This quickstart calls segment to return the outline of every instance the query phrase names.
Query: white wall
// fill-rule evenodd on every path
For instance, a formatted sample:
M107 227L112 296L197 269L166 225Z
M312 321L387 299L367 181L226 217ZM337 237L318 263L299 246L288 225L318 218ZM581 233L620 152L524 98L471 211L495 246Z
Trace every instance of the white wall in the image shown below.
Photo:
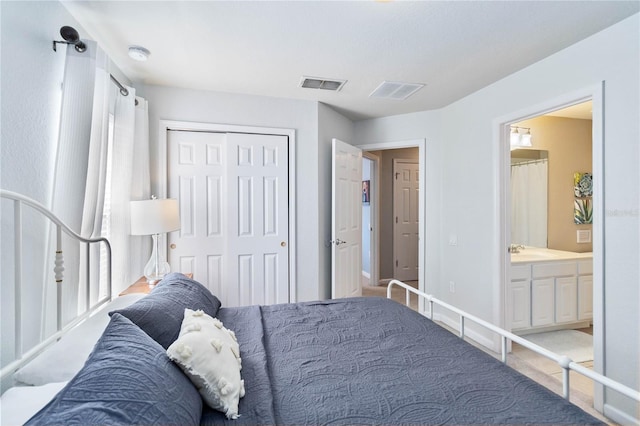
M494 119L598 84L605 80L605 118L604 129L605 147L604 180L605 204L605 283L605 374L635 389L639 387L640 285L640 248L638 234L640 227L639 157L640 75L640 15L636 15L481 90L439 111L441 120L431 123L431 128L425 124L434 112L427 112L356 123L356 138L359 144L379 135L387 140L427 136L427 130L439 129L441 136L436 143L442 148L433 164L441 181L441 199L436 199L427 192L427 204L439 203L437 227L441 229L436 246L441 256L441 281L432 289L438 296L487 320L492 320L496 302L494 289L498 280L496 264L500 255L493 243L499 230L495 222L498 190L494 184L494 174L498 164L492 125ZM609 414L623 413L637 419L638 405L618 395L607 394L605 404ZM456 294L450 294L447 289L450 279L456 282ZM457 235L458 246L448 246L449 235ZM427 220L427 232L433 223ZM427 249L427 265L431 262Z
M319 170L318 153L318 106L317 102L291 100L265 97L144 85L137 88L139 94L149 101L149 114L152 193L157 193L160 176L158 174L158 144L159 120L169 120L295 129L296 134L297 214L297 301L316 300L322 296L322 290L317 287L321 274L319 267L319 235L320 211L318 207L319 193L318 176Z
M62 79L66 46L62 46L56 53L52 49L52 40L59 39L60 26L71 25L83 34L82 28L58 2L0 2L1 28L1 95L0 108L1 138L0 187L26 195L51 208L51 198L58 129ZM25 327L24 345L28 348L38 341L40 315L42 301L42 284L45 279L53 292L54 281L53 275L53 251L50 259L45 260L46 222L40 216L25 208L23 221L25 228L23 247L24 259L23 278L25 285L23 292L23 310L37 315ZM13 313L13 285L14 279L13 262L12 207L10 202L2 202L2 213L1 297L2 303L2 359L3 365L13 358Z
M425 194L425 221L426 225L424 243L425 263L425 290L430 293L434 293L440 282L441 264L440 230L442 172L440 164L441 158L441 111L425 111L414 113L355 122L355 144L359 146L381 143L398 142L420 139L426 139L426 182L424 182ZM380 263L385 262L380 254ZM387 278L381 274L381 278Z
M326 299L331 297L331 246L329 242L331 238L331 181L332 167L331 163L332 149L332 139L336 138L350 144L354 143L353 123L327 105L320 103L318 107L318 156L319 178L318 182L319 200L319 236L318 245L320 253L319 299Z

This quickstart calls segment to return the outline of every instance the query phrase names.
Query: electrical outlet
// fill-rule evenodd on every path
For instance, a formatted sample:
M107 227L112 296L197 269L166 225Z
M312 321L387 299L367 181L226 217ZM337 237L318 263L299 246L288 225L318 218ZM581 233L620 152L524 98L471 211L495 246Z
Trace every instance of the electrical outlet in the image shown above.
M449 290L451 293L455 293L455 283L454 281L450 281L449 284Z

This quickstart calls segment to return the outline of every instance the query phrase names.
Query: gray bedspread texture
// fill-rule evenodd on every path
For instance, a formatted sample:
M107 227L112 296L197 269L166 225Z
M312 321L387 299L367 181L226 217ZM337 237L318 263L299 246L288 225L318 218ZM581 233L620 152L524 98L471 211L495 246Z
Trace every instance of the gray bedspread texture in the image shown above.
M395 425L406 424L518 424L570 424L581 425L602 423L557 395L450 333L426 318L393 301L379 298L355 298L329 301L241 308L221 308L217 316L238 336L243 364L242 376L245 381L246 395L240 402L238 420L227 420L221 413L204 408L201 424L273 424L288 425L375 424Z

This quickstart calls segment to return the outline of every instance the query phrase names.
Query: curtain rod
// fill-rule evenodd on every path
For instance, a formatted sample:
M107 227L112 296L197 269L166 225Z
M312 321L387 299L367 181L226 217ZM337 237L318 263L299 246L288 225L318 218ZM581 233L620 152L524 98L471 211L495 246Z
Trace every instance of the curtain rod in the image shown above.
M130 94L129 93L128 89L123 86L112 74L110 74L110 78L119 89L120 93L124 96L128 96ZM135 105L138 105L138 102L136 98L135 103Z
M534 164L540 162L544 162L548 161L548 158L544 158L542 159L538 159L521 161L517 161L510 165L513 166L517 166L521 165Z
M112 81L117 85L120 90L120 93L124 96L128 96L129 92L111 73L110 76L110 77Z

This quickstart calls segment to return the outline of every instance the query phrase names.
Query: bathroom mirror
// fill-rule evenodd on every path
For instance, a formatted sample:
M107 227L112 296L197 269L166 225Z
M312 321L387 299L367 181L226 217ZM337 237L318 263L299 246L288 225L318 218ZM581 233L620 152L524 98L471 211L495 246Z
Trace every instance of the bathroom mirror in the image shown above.
M511 150L511 170L510 174L511 194L511 244L546 248L548 239L547 233L548 213L548 151L544 150L524 149Z

